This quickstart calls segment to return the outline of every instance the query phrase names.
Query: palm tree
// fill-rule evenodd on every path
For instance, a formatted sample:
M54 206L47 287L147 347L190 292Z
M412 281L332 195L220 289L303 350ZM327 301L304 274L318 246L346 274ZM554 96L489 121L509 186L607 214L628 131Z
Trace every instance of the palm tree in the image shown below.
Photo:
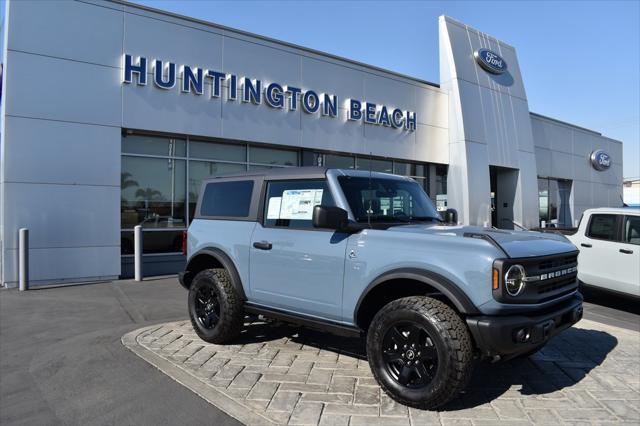
M149 207L149 202L154 201L163 201L164 199L161 192L152 188L147 187L143 189L141 188L138 189L135 194L136 197L144 202L144 208L148 213Z
M130 187L135 187L139 186L138 182L135 180L131 179L132 175L131 173L125 172L121 174L121 188L122 190L126 189Z
M140 199L146 202L151 201L163 201L164 199L161 192L152 188L144 188L144 189L140 188L136 191L135 196Z
M135 180L131 179L132 175L132 174L127 172L123 172L122 174L121 172L121 203L122 205L126 205L127 201L124 195L124 190L131 187L135 187L139 186L138 182Z

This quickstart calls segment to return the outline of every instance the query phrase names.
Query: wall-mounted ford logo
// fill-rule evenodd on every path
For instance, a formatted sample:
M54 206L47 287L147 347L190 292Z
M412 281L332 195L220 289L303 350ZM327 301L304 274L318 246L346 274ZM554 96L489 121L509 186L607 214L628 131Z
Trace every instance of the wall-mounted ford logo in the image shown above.
M611 164L611 160L610 155L603 150L599 149L591 153L590 160L593 168L599 171L603 171L608 169Z
M474 54L477 63L485 70L491 73L496 74L500 74L504 73L507 69L507 64L503 58L494 52L486 48L482 48L475 51Z

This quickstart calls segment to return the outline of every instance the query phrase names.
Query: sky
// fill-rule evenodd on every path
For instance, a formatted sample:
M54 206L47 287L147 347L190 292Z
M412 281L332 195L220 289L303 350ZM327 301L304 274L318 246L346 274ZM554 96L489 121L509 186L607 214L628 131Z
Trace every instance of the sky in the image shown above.
M438 45L438 16L445 14L511 44L516 48L531 111L591 129L623 142L624 178L640 177L640 1L338 1L218 1L196 0L134 0L134 2L263 35L374 65L432 82L439 82Z

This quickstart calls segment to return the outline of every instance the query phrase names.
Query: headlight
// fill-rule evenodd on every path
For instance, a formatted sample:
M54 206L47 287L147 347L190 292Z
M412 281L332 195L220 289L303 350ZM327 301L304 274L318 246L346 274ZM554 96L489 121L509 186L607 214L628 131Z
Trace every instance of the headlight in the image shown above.
M505 275L505 288L507 292L510 296L516 296L521 293L524 287L524 281L526 274L524 268L520 265L516 264L509 267Z

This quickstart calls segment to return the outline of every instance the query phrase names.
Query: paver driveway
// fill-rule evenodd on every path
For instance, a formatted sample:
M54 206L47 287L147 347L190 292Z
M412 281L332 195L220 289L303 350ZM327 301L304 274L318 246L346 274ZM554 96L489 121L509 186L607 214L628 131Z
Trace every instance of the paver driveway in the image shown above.
M231 345L209 345L195 335L188 321L173 322L140 329L123 336L123 343L141 357L224 411L247 424L396 425L440 424L546 424L627 422L640 425L640 333L583 319L578 325L553 339L544 350L528 359L497 364L479 363L470 386L460 398L437 412L409 409L394 402L381 391L373 378L366 359L362 340L342 338L278 323L253 322L247 326L239 340Z

